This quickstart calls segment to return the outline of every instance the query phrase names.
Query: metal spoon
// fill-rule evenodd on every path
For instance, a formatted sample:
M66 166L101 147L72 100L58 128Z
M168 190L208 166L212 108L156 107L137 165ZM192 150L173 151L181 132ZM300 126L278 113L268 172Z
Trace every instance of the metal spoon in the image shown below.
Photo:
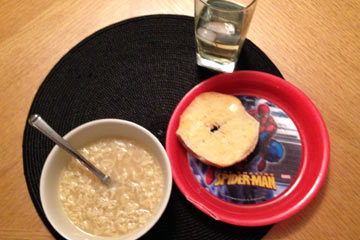
M28 119L29 124L38 130L66 151L71 155L74 157L84 166L91 172L97 176L101 181L103 183L108 185L112 182L109 176L103 173L84 157L78 152L65 140L54 130L39 116L40 115L35 114L30 116L29 121Z

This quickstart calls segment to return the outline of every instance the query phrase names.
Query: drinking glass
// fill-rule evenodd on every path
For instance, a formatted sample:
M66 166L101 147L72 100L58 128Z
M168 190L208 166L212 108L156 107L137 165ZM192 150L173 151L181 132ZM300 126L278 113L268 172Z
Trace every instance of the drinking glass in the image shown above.
M222 72L233 72L241 50L244 43L249 26L256 6L257 0L195 0L195 33L197 48L197 63L198 65Z

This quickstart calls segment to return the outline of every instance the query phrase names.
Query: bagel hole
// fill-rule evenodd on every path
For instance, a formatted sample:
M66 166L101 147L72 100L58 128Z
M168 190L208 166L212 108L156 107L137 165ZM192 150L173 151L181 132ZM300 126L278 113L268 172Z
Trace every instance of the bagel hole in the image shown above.
M218 125L213 125L210 131L213 132L217 131L218 129L219 131L220 126Z

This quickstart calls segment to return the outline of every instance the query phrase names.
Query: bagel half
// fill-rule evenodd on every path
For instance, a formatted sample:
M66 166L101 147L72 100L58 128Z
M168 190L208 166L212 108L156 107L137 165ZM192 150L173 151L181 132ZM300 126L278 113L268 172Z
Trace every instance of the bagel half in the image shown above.
M254 149L257 143L259 135L259 122L247 113L240 100L234 96L215 92L206 92L197 96L184 111L180 117L179 126L176 133L178 138L184 147L193 155L202 162L213 166L222 168L231 166L245 159Z

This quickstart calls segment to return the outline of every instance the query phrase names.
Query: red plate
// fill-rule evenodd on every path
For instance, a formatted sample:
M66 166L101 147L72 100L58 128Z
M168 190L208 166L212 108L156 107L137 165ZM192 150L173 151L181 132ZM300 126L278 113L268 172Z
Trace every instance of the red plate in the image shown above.
M170 120L166 137L166 149L170 159L174 180L178 187L188 200L199 209L215 219L231 224L243 226L259 226L272 224L290 217L306 206L314 197L323 183L328 169L330 154L329 139L326 127L320 114L309 98L297 88L280 78L266 73L251 71L237 71L239 72L219 74L199 84L186 94L176 108ZM273 103L283 110L293 121L299 132L302 146L301 163L296 177L288 188L280 195L270 200L255 204L236 204L219 199L206 190L195 178L190 169L185 150L177 140L176 133L179 123L179 116L198 94L209 91L213 91L235 95L254 96L265 99Z

